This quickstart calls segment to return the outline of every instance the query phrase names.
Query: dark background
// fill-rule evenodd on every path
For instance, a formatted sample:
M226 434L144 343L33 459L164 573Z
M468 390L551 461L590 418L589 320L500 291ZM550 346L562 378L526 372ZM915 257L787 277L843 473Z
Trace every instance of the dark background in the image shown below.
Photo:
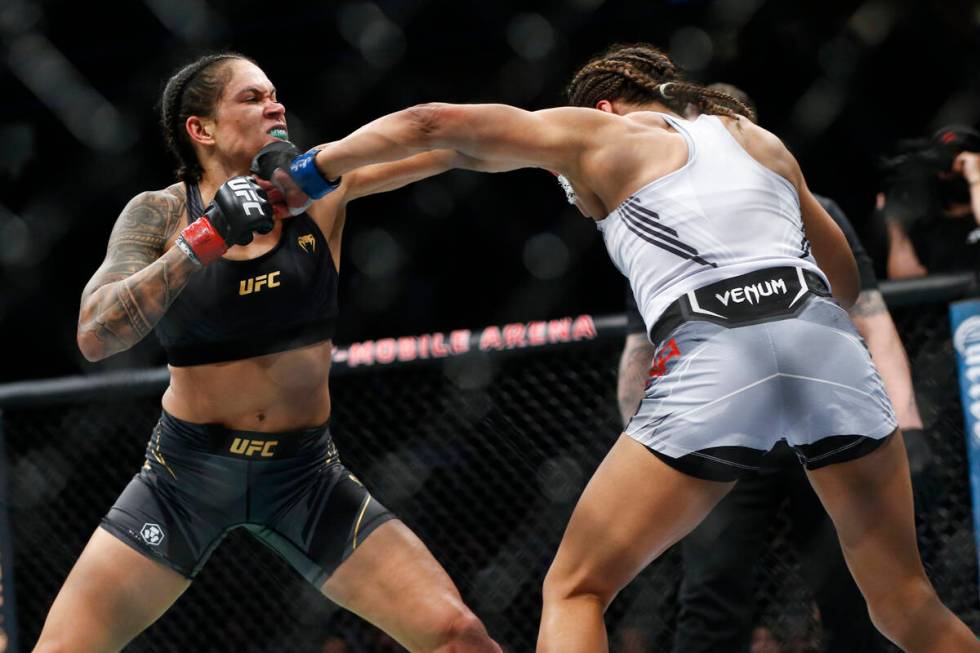
M966 1L789 2L773 0L490 2L380 0L376 2L231 2L224 0L156 0L93 3L4 0L0 10L0 315L6 352L0 367L0 382L162 363L155 339L97 365L84 362L73 341L80 292L102 259L112 222L133 194L173 183L172 168L157 128L156 102L167 78L179 67L205 52L234 48L256 59L276 85L287 108L291 138L302 147L333 139L384 113L422 101L502 101L533 109L562 104L562 88L579 64L611 42L645 40L667 49L693 80L731 82L747 90L759 105L762 124L783 138L801 162L811 188L836 199L867 238L871 237L868 221L879 181L874 161L898 139L928 134L948 122L975 124L980 116L980 4ZM361 199L350 206L344 249L338 342L577 314L619 312L624 285L606 258L597 230L565 203L561 191L546 172L532 170L492 176L457 171L387 195Z

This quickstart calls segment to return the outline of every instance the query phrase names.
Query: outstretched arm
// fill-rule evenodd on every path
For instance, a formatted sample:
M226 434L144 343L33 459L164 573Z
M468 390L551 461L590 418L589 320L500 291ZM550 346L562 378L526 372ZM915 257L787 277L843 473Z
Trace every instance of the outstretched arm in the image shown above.
M413 107L379 118L340 140L324 145L316 156L317 169L326 179L334 179L363 166L404 159L418 153L441 148L453 150L466 157L463 166L488 171L501 171L527 167L540 167L577 174L581 158L590 140L596 137L596 131L612 121L608 115L593 110L567 107L531 112L506 105L493 104L475 105L457 105L432 103Z
M480 170L480 163L454 150L442 149L413 155L403 160L364 166L343 176L348 187L345 196L346 201L374 194L390 191L447 171L456 168Z

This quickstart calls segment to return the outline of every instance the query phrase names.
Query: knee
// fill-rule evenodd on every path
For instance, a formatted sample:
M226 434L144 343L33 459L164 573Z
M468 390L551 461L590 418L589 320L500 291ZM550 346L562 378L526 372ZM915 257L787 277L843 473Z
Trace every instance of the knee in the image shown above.
M460 653L474 651L490 651L495 649L487 631L480 619L463 605L453 605L441 610L435 615L431 624L432 636L432 646L429 650L450 653Z
M892 591L873 597L868 597L868 609L873 624L887 637L893 641L902 641L906 633L915 633L930 621L936 609L943 610L942 605L930 584L924 580L918 580L897 591Z
M611 587L586 573L573 573L552 565L545 577L542 590L543 600L546 604L570 600L581 600L594 601L605 610L615 596L617 589Z
M447 634L447 641L463 644L483 643L489 641L489 634L480 619L474 614L468 610L464 610L457 614L448 625Z

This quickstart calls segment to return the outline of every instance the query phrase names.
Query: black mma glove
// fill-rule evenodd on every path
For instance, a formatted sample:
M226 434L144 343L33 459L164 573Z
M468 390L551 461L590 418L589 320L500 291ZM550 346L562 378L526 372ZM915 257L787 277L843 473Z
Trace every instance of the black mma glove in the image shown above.
M183 229L176 244L194 260L203 265L208 264L221 257L232 245L248 245L253 239L253 232L268 234L274 227L273 212L265 193L249 176L237 176L226 181L218 190L213 201L206 210L204 215Z
M341 182L340 178L332 181L324 179L315 164L316 149L301 153L295 145L288 141L278 140L264 146L253 159L250 170L258 177L272 183L284 196L291 215L298 215L307 209L313 200L319 199L339 186ZM299 192L303 195L300 199L295 198Z

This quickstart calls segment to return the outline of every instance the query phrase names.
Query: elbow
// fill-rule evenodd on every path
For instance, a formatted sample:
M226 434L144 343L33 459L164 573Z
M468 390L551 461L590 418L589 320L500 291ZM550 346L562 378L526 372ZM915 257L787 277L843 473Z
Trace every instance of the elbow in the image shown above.
M849 311L855 304L859 293L855 292L846 292L838 294L835 293L835 297L842 308Z
M84 329L79 327L76 336L76 340L80 351L85 359L90 362L97 362L106 358L108 354L105 349L102 343L93 331Z
M820 265L820 260L818 263L825 273L831 284L831 291L834 298L845 310L849 310L857 301L860 291L861 281L856 261L849 247L845 245L845 249L838 251L837 255L825 258L826 265Z
M422 149L435 149L443 146L449 131L448 127L452 119L453 109L452 105L441 103L424 103L406 109L405 113L409 127L410 139L413 145Z
M860 293L860 279L855 271L854 275L849 275L844 279L839 279L832 286L832 294L842 308L849 311L856 303Z

